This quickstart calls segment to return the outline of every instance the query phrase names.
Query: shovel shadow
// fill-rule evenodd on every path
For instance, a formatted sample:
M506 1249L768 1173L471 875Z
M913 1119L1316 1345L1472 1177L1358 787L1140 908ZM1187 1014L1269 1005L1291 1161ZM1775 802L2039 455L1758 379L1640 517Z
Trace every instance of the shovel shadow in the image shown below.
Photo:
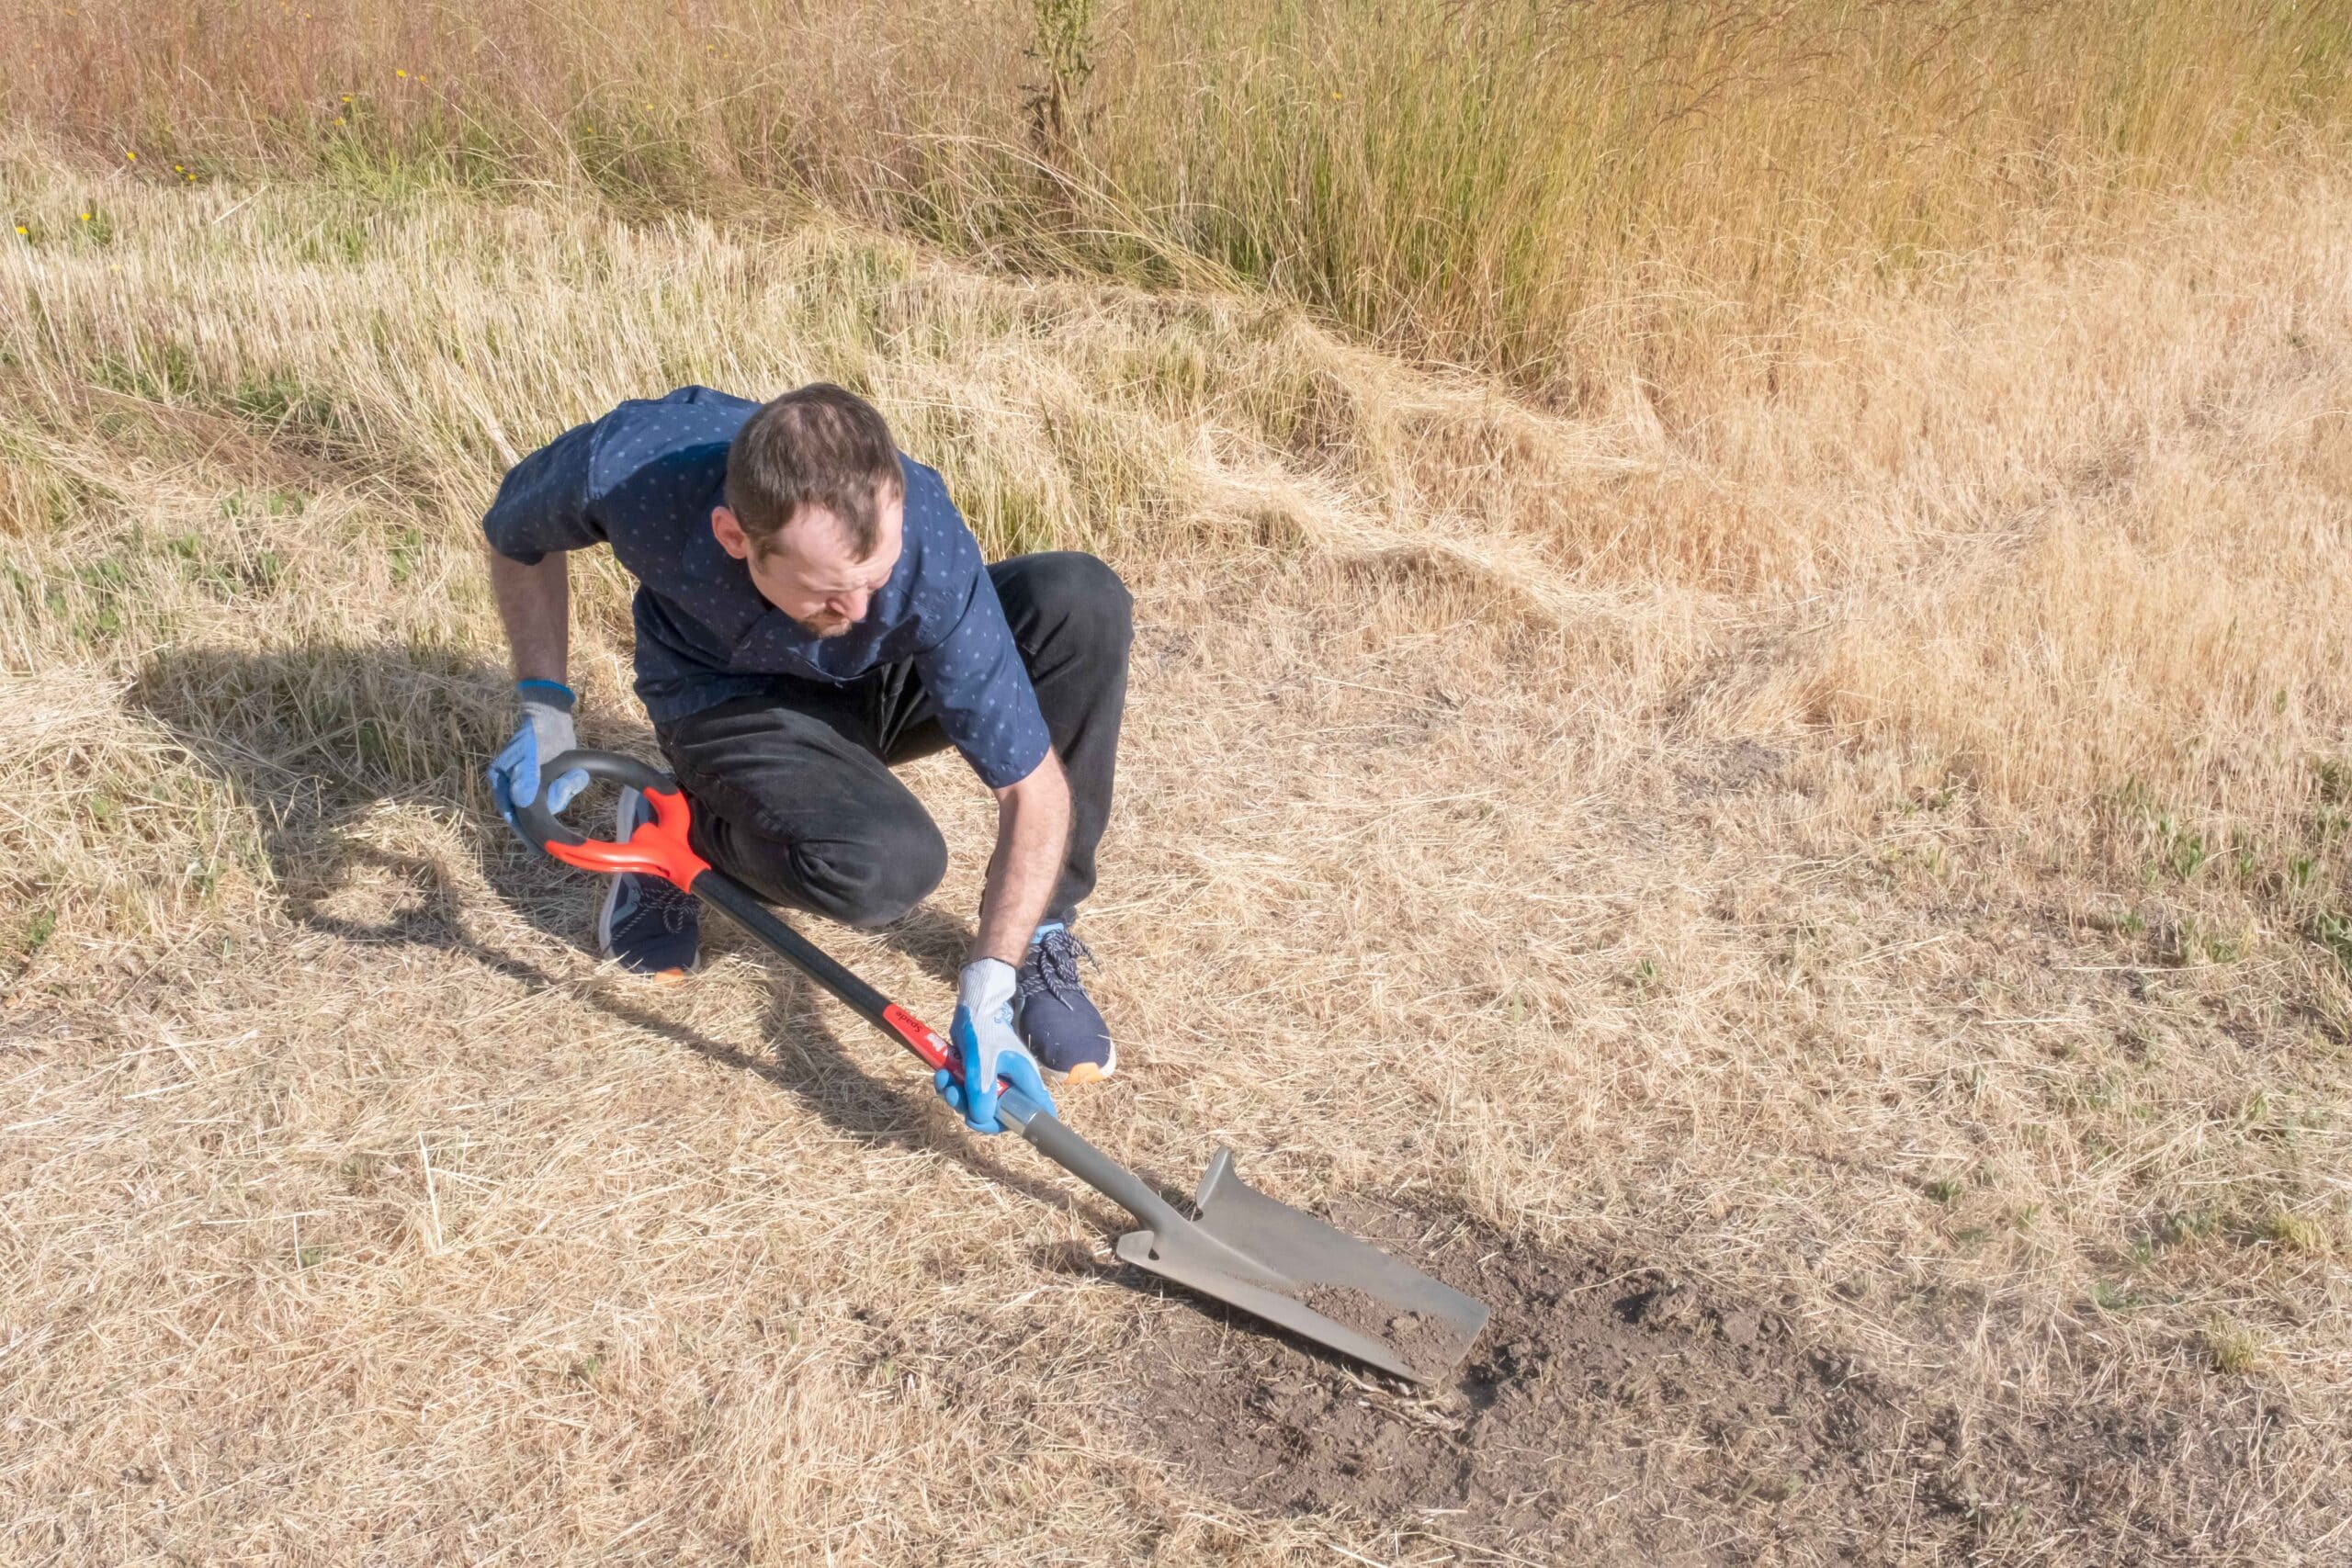
M318 644L268 653L220 649L165 650L148 662L132 686L130 702L165 725L184 750L232 785L264 822L264 847L290 916L303 926L350 942L439 948L526 986L565 989L616 1021L774 1084L834 1129L878 1145L944 1152L983 1179L1111 1227L1111 1216L1066 1190L1012 1172L974 1140L947 1133L926 1084L902 1089L865 1074L821 1015L817 987L782 964L761 1024L773 1054L761 1054L708 1035L663 1015L652 987L611 970L565 975L473 934L456 883L434 854L390 852L361 838L356 826L387 802L409 802L449 814L459 800L478 820L491 809L476 765L503 743L504 675L444 648ZM476 866L481 880L514 913L541 933L575 945L586 923L582 879L500 831L485 841ZM966 927L946 914L925 908L886 935L933 973L952 960ZM413 895L387 919L363 921L333 912L334 897L362 870L385 875ZM643 728L610 739L642 756L658 754Z

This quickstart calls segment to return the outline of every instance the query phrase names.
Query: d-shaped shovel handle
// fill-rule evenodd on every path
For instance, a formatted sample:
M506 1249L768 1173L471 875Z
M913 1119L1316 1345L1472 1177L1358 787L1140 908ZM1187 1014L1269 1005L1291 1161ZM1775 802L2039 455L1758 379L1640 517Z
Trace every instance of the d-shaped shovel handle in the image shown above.
M653 810L651 819L642 822L627 843L588 839L546 808L547 789L538 789L529 803L514 807L515 828L526 840L559 861L582 869L607 874L629 872L657 875L688 891L710 867L688 845L692 813L679 786L670 776L631 756L594 750L573 749L542 764L541 780L554 780L571 771L641 792Z

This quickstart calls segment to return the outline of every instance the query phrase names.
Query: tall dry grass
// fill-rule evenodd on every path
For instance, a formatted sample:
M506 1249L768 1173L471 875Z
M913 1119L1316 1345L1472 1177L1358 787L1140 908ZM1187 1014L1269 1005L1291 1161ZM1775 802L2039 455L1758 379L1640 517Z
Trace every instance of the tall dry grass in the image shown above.
M168 8L108 0L69 7L13 2L0 17L0 113L158 171L273 163L382 186L419 177L582 181L625 201L727 207L747 189L792 192L958 249L1165 281L1212 273L1265 287L1413 353L1484 366L1564 395L1588 393L1626 365L1669 388L1696 374L1765 371L1778 333L1826 291L1896 282L1991 248L2089 243L2142 194L2204 189L2239 164L2340 148L2352 85L2352 17L2342 7L2245 0L2018 0L1966 7L1903 0L1746 0L1704 6L1632 0L1319 6L1230 0L1212 6L780 6L728 0L660 8L590 1L491 9L210 0Z

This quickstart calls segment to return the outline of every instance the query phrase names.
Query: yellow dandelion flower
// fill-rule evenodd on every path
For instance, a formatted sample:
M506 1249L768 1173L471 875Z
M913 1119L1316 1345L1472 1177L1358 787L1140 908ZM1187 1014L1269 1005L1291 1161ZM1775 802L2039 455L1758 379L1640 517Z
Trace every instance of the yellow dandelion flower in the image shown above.
M174 172L184 172L184 165L174 164Z
M396 78L405 80L409 73L403 69L396 69Z
M91 214L87 212L83 212L78 215L81 221L87 222L91 220Z
M348 94L341 95L341 102L347 104L353 102L353 96Z
M337 116L334 122L337 126L344 126L346 122L345 118L341 116Z
M29 232L27 226L22 224L16 225L16 232L20 235L26 235Z

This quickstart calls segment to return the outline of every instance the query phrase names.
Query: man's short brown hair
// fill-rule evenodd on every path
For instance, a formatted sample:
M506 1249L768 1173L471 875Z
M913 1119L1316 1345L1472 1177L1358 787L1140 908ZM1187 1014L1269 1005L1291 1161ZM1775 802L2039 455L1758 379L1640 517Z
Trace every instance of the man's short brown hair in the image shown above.
M895 445L882 415L865 400L833 384L818 382L780 396L757 410L741 428L729 447L723 500L762 555L805 505L820 506L839 520L855 560L868 558L878 542L878 502L903 495L903 479Z

